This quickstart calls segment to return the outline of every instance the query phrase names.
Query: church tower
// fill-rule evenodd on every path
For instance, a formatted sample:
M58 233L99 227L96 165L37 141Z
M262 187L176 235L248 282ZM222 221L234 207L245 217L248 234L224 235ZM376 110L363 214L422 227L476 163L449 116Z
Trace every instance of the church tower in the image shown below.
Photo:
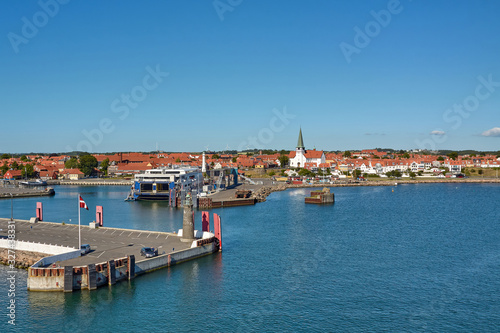
M297 145L295 151L295 155L294 157L292 162L291 160L291 166L298 167L304 167L304 165L306 161L305 153L306 153L304 144L303 139L301 128L300 128L298 140Z
M301 127L299 133L298 141L297 145L296 150L297 151L301 150L303 152L305 149L304 142L303 144L303 139L301 129Z

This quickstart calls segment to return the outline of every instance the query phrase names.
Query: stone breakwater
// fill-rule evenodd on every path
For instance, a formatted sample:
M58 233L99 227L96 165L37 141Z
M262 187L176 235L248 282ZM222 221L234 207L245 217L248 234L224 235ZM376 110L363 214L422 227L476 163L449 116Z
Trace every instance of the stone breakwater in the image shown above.
M331 184L285 184L281 183L277 185L268 186L264 186L254 192L252 196L257 202L265 202L267 197L273 192L283 191L289 188L313 188L336 187L374 186L392 186L404 184L420 184L443 183L453 184L462 183L480 183L484 184L491 183L495 183L500 184L500 179L436 179L408 180L398 179L378 181L343 181Z
M287 184L286 187L289 188L307 188L330 187L343 187L366 186L391 186L403 184L420 184L443 183L453 184L462 183L484 183L482 184L491 183L500 183L500 179L470 179L436 179L408 180L398 179L378 181L350 181L352 182L347 181L330 184Z
M283 184L278 184L280 185L268 186L264 186L259 189L253 193L252 197L253 199L254 197L257 202L262 202L266 201L267 196L269 196L272 192L283 191L287 189L287 185Z
M14 249L15 263L14 267L22 269L27 269L39 260L43 258L48 256L48 254L34 252L15 250ZM9 257L9 249L4 248L0 248L0 263L5 265L9 265L9 259L11 260L13 256ZM11 254L12 256L12 249Z

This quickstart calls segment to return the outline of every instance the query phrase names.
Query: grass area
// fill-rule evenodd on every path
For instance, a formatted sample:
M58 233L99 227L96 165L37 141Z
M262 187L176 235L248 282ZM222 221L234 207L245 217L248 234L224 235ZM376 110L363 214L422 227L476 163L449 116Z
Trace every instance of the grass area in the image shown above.
M464 168L462 172L471 178L499 178L500 176L500 172L499 168Z

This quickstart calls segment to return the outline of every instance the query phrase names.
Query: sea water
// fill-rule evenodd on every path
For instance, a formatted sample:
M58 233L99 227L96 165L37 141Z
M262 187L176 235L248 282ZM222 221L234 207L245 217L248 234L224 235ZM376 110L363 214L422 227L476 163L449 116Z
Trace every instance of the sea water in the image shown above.
M332 205L305 205L304 200L310 189L298 189L272 193L266 202L250 206L210 210L221 215L223 233L222 252L140 276L135 279L90 292L86 290L70 293L48 292L27 292L26 286L27 271L16 269L16 327L8 323L8 267L0 266L0 331L79 332L145 331L150 332L234 331L301 332L328 331L372 331L499 332L500 325L500 186L492 184L414 184L391 187L364 187L334 188L336 202ZM89 211L82 210L81 224L95 220L95 205L104 206L104 226L146 230L173 231L182 227L182 210L168 207L165 202L123 202L129 188L116 186L89 187L55 186L55 197L17 199L13 200L14 218L27 219L35 215L36 201L44 202L44 221L78 224L77 195L81 195L89 207ZM0 200L0 217L10 217L11 200ZM201 228L201 212L196 212L196 228Z

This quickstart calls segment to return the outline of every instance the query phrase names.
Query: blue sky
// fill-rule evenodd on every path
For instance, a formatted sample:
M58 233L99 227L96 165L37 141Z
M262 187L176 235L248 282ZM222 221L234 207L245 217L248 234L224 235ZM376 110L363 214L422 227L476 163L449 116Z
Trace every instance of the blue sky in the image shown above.
M500 150L500 26L498 1L322 1L217 0L213 1L124 1L117 2L44 0L38 1L2 1L0 15L0 81L2 110L0 152L60 152L77 149L94 152L155 150L190 151L256 148L294 149L300 126L303 131L306 148L338 150L384 147L399 149L459 149Z

